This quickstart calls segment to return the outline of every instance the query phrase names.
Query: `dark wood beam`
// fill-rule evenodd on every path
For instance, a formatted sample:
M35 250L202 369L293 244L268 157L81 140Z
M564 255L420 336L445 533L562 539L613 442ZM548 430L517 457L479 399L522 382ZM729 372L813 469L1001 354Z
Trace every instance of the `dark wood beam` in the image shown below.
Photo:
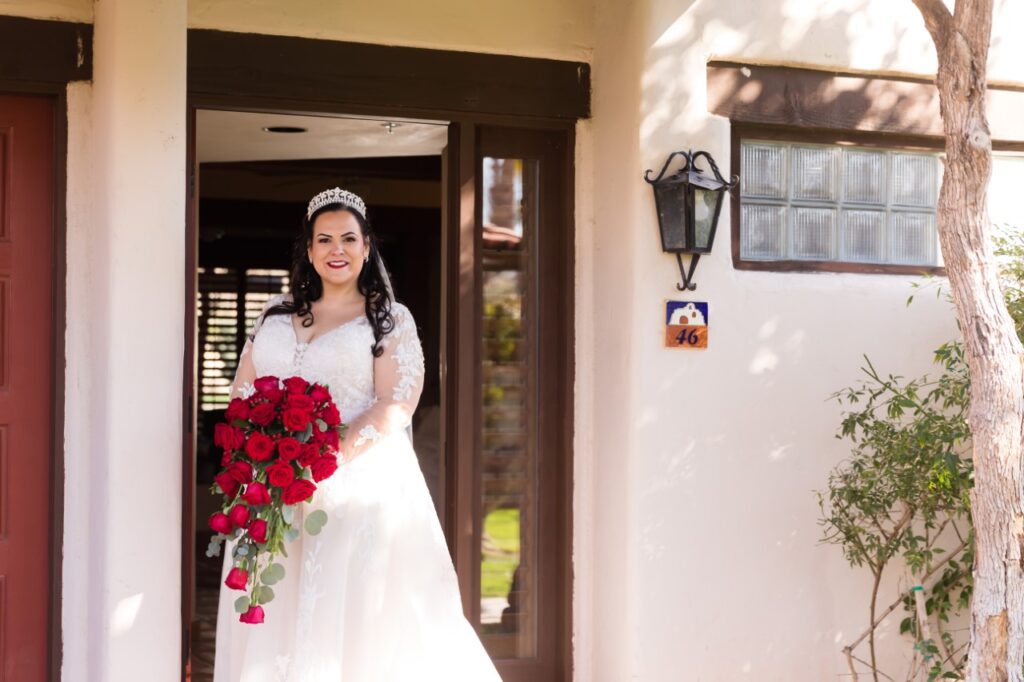
M590 116L590 67L587 63L557 60L253 34L194 29L188 31L188 87L190 94L232 98L250 98L366 106L394 110L523 116L559 119L584 118Z
M738 123L792 126L809 129L858 131L941 138L943 132L939 109L938 93L933 82L926 78L904 77L725 62L710 62L707 75L708 111ZM1024 125L1018 113L1024 108L1024 94L1019 88L990 86L988 93L988 110L993 141L1014 144L1024 141Z
M88 24L0 16L0 82L4 88L17 87L20 83L43 84L65 84L70 81L92 79L92 45L93 27Z

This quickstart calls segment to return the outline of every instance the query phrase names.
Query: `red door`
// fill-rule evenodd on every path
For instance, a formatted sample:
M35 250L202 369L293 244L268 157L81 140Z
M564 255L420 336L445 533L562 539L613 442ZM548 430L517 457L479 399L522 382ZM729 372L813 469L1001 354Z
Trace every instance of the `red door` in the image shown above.
M51 420L52 360L53 104L49 98L0 96L0 682L42 682L48 678L48 647L50 600L50 466L53 430Z

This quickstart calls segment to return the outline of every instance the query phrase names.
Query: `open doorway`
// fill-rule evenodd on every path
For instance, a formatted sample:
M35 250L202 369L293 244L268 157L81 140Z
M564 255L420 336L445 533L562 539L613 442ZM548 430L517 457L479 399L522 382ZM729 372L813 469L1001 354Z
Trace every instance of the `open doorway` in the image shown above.
M309 198L323 189L340 185L364 198L399 300L408 306L417 322L425 356L426 380L413 425L417 456L443 523L444 456L441 441L441 386L440 382L442 250L442 153L448 138L447 123L407 120L285 115L219 110L197 110L195 124L197 234L196 265L194 485L193 494L193 596L190 609L191 650L190 679L196 682L212 681L221 557L207 558L204 551L212 534L205 522L218 503L209 490L220 461L212 446L213 425L222 418L241 348L254 321L271 295L287 290L292 251Z
M185 373L186 432L184 436L183 666L186 680L210 680L213 667L220 560L206 560L206 520L216 499L208 491L217 462L209 456L210 430L228 401L226 395L245 336L268 298L286 288L292 248L308 198L326 187L344 186L364 196L400 301L412 309L426 357L427 382L414 419L415 448L452 554L465 613L506 682L552 682L571 679L571 449L573 353L572 321L572 130L561 121L512 121L505 125L464 116L447 121L378 118L369 116L259 113L226 108L220 101L212 105L192 104L190 147L195 175L189 184L187 327Z

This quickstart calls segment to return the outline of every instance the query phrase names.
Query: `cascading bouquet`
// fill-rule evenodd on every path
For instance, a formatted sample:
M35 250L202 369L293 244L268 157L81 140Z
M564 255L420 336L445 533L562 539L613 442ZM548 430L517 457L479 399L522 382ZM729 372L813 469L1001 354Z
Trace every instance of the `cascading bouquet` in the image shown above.
M214 443L223 450L220 471L210 492L224 495L222 510L210 516L209 525L216 533L210 543L206 556L219 556L221 542L234 538L233 565L225 581L226 587L247 592L236 600L235 609L243 623L258 624L264 621L263 606L274 598L272 585L284 577L284 567L273 559L279 554L286 556L285 543L299 538L300 530L293 526L296 505L308 501L316 490L316 484L332 476L338 467L336 454L345 426L327 388L295 376L282 380L273 376L263 376L255 380L243 397L233 399L225 411L225 421L215 425ZM303 524L308 534L317 535L327 521L327 514L320 509L307 514Z

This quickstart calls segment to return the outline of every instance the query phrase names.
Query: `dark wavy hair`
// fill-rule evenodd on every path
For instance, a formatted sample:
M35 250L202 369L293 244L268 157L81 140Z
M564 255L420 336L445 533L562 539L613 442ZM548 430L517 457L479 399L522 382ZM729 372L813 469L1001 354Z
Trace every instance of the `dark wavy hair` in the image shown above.
M313 240L313 225L321 214L336 211L347 211L355 217L369 246L369 255L358 277L357 288L365 298L365 314L373 329L374 339L371 352L375 358L383 353L381 342L384 336L392 331L395 325L382 267L383 261L378 256L378 244L369 222L358 212L340 204L330 204L317 210L308 218L303 217L301 234L294 244L290 284L291 300L282 302L266 311L265 316L288 314L294 314L302 318L302 326L307 327L314 325L312 303L320 299L323 294L322 280L309 260L307 251Z

